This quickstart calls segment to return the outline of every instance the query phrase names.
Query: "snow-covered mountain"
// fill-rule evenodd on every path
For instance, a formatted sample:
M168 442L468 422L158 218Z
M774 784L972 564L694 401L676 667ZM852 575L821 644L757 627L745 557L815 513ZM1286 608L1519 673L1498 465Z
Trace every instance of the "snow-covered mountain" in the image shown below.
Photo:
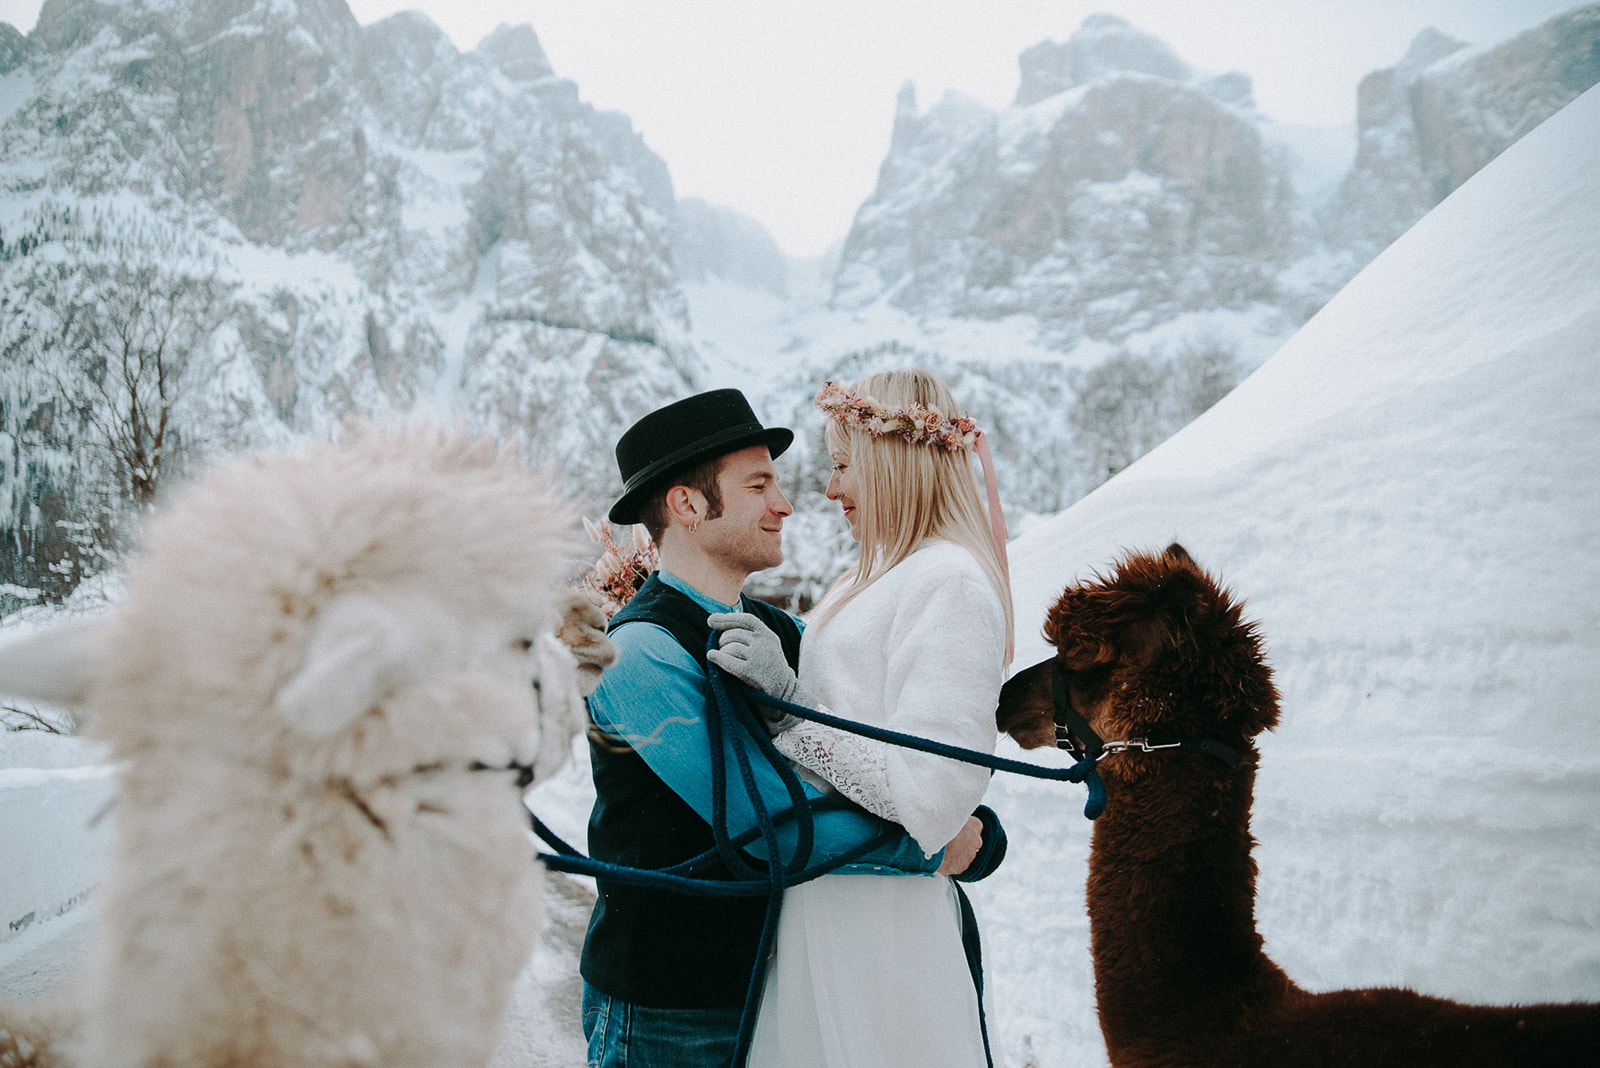
M1003 496L1019 527L1069 504L1186 422L1271 353L1360 266L1477 167L1595 80L1600 5L1591 4L1505 43L1475 49L1426 33L1399 65L1362 83L1360 132L1286 130L1255 112L1247 75L1196 71L1166 44L1112 16L1092 16L1066 43L1044 42L1022 54L1017 101L998 113L954 95L921 112L908 86L878 183L834 262L786 263L758 223L695 200L676 201L668 171L621 115L595 111L550 66L531 27L502 27L466 54L417 13L359 27L342 0L48 0L31 35L0 25L0 611L67 591L116 547L127 508L214 452L326 435L345 414L427 410L523 441L531 459L555 462L572 496L593 516L618 489L610 449L621 429L648 408L701 387L742 385L765 417L791 422L803 435L784 470L803 507L786 585L831 579L842 532L821 498L811 397L820 381L890 364L923 363L945 372L994 440Z
M1358 87L1358 140L1355 164L1321 213L1330 241L1359 268L1507 147L1600 79L1600 4L1573 10L1493 47L1472 47L1432 29L1419 34L1398 66L1367 74Z
M1359 269L1474 171L1600 78L1600 5L1589 4L1503 43L1471 48L1427 30L1396 67L1369 75L1359 93L1359 130L1286 127L1255 111L1247 75L1196 71L1163 42L1113 16L1092 16L1065 42L1043 42L1021 55L1017 99L999 112L953 93L922 112L910 85L899 96L893 138L873 195L862 205L845 245L829 303L784 304L715 277L687 286L699 347L720 379L744 386L803 431L817 420L806 402L819 381L891 364L922 363L948 374L978 421L993 428L1003 499L1021 525L1066 506L1171 433L1275 351ZM797 451L794 478L807 486L805 468Z
M1022 53L1019 97L1001 114L953 93L919 115L912 87L901 90L891 146L873 195L861 206L846 244L833 298L839 307L859 307L882 297L916 314L993 320L1016 315L1033 317L1052 346L1068 350L1084 336L1115 340L1192 310L1245 307L1274 298L1276 275L1291 255L1291 185L1286 166L1271 156L1254 115L1249 78L1239 73L1213 78L1194 72L1163 43L1112 15L1096 15L1065 44L1047 42Z
M169 352L163 389L186 435L167 456L323 434L343 415L432 407L504 435L523 430L535 460L557 459L574 495L603 501L614 487L610 447L618 425L690 390L700 378L670 249L676 204L668 170L621 116L582 104L575 85L554 75L530 27L503 27L464 55L425 17L406 13L362 29L342 0L47 0L34 32L0 39L0 295L5 303L0 405L4 410L6 563L37 578L70 547L52 540L56 520L90 526L98 519L69 507L139 476L126 461L93 456L94 409L127 409L128 384L108 381L96 342L141 318L140 301L152 280L210 294L206 307L168 310L191 327L193 347Z
M790 263L765 227L756 220L730 209L711 204L699 198L683 198L677 204L678 223L673 248L675 262L681 281L693 283L719 278L744 288L786 299L790 296Z
M1161 41L1112 15L1093 15L1064 43L1044 42L1021 54L1019 91L1012 106L998 113L954 93L920 113L912 86L901 90L893 137L876 189L857 214L835 283L834 303L849 310L883 300L922 319L1028 317L1051 347L1067 352L1085 339L1115 342L1198 312L1222 309L1254 313L1262 329L1292 331L1376 253L1513 141L1600 79L1600 5L1589 5L1493 47L1470 49L1436 31L1424 31L1398 66L1371 74L1360 85L1356 160L1329 203L1296 135L1258 114L1247 74L1198 72Z

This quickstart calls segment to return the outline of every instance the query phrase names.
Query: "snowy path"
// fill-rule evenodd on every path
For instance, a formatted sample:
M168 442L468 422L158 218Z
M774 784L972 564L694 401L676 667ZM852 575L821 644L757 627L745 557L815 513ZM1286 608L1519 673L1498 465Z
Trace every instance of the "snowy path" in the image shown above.
M579 954L594 901L594 892L578 880L559 873L546 873L544 888L546 923L533 957L518 979L502 1038L489 1068L581 1068L587 1061L581 1026L581 982L577 971Z
M61 917L33 929L0 945L0 999L34 1000L49 997L64 989L75 972L86 951L86 942L92 923L93 905L84 905Z

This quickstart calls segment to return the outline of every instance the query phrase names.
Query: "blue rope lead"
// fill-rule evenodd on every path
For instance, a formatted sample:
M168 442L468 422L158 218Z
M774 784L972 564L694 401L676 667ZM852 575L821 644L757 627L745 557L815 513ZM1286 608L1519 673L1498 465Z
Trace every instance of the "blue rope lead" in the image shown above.
M772 951L785 888L806 882L851 863L899 837L899 832L887 832L829 861L807 866L814 846L814 812L846 804L842 798L808 799L790 763L778 753L751 702L752 698L788 714L895 745L1001 771L1047 780L1085 783L1089 793L1083 814L1092 821L1105 810L1105 787L1092 757L1067 768L1047 768L848 720L779 699L741 685L732 689L740 698L734 701L718 670L708 663L708 677L716 711L706 719L712 767L714 849L681 863L659 870L637 869L591 859L564 842L530 812L533 830L558 853L537 855L550 869L701 896L770 896L732 1062L738 1068L745 1065L764 986L766 962ZM754 810L757 826L737 836L729 836L726 811L728 772L723 747L724 738L732 750L741 785ZM770 812L756 785L747 747L752 739L783 782L791 804L776 813ZM777 827L795 821L798 840L794 856L784 863L777 838ZM746 861L741 849L761 838L769 860L763 871ZM694 874L719 858L736 880L710 880ZM715 647L720 634L711 634L707 649Z
M742 685L734 689L742 698L737 708L722 680L721 672L707 661L708 677L717 712L707 720L713 771L713 834L718 853L734 874L756 874L731 844L727 831L725 805L726 770L722 752L722 737L727 736L740 771L741 783L753 807L768 859L766 868L770 889L765 917L743 1009L732 1062L738 1068L746 1064L765 981L766 963L773 951L785 888L809 859L813 843L813 818L805 794L793 767L777 753L749 700L750 690ZM750 765L746 743L753 738L783 782L798 817L799 840L793 860L783 863L777 839L776 824L759 792ZM708 650L717 646L721 634L714 632L708 637Z
M530 812L533 831L557 853L537 855L548 868L573 874L609 878L655 888L705 896L754 896L770 891L770 879L749 868L756 877L739 880L708 880L693 875L723 855L724 847L735 853L762 835L762 827L753 828L732 839L726 839L725 809L721 810L719 847L680 864L657 870L633 868L590 859L556 835ZM1091 821L1103 813L1106 803L1105 789L1094 760L1086 759L1066 768L1047 768L850 721L749 690L759 700L792 715L893 744L1007 772L1041 779L1087 784L1088 796L1083 814ZM799 885L861 858L899 835L891 831L839 857L792 873L787 885ZM850 805L842 797L834 796L797 803L770 816L775 827L801 817L808 822L812 813ZM765 751L771 744L763 728L752 733ZM726 691L717 672L712 672L713 691ZM787 760L772 760L781 775L789 768ZM720 747L713 748L717 768L721 768ZM718 774L718 788L725 780ZM735 745L743 743L736 733Z
M1085 817L1093 821L1104 812L1106 802L1105 788L1094 758L1087 758L1067 768L1048 768L857 722L786 701L753 689L745 688L753 698L782 712L887 743L997 770L1042 779L1086 784L1089 795L1084 810Z
M587 857L561 839L530 812L530 822L535 833L558 852L538 854L538 858L548 869L567 873L614 880L652 888L701 896L724 897L757 896L770 892L771 882L765 878L746 880L712 880L693 874L720 858L715 849L668 868L652 870L627 867ZM886 832L845 852L832 860L811 865L788 880L790 887L807 882L852 863L897 840L901 831ZM830 797L812 802L813 811L848 806L850 802ZM761 835L759 829L752 829L731 840L735 847L748 845ZM795 818L794 810L786 809L774 815L774 822L780 825Z

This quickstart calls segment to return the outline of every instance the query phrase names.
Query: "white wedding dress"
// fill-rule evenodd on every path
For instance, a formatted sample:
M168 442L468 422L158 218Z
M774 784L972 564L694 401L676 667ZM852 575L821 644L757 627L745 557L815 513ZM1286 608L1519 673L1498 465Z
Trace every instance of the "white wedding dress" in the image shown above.
M830 874L786 891L749 1061L754 1068L983 1068L985 1058L976 992L964 953L955 885L947 876ZM1002 605L972 555L953 543L931 539L818 628L807 628L802 644L799 678L813 701L838 716L992 753L995 707L1004 672L1005 635ZM954 837L978 804L990 778L986 769L879 743L815 724L803 723L777 736L776 743L818 786L827 780L858 804L905 827L930 856Z

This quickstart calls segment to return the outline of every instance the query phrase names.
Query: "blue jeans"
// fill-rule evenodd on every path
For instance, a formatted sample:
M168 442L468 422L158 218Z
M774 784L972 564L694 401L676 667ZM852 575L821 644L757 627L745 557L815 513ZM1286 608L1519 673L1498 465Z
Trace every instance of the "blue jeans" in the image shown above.
M587 1040L587 1068L727 1068L731 1063L741 1020L740 1008L671 1009L636 1005L608 996L584 982L582 1012L584 1032Z

